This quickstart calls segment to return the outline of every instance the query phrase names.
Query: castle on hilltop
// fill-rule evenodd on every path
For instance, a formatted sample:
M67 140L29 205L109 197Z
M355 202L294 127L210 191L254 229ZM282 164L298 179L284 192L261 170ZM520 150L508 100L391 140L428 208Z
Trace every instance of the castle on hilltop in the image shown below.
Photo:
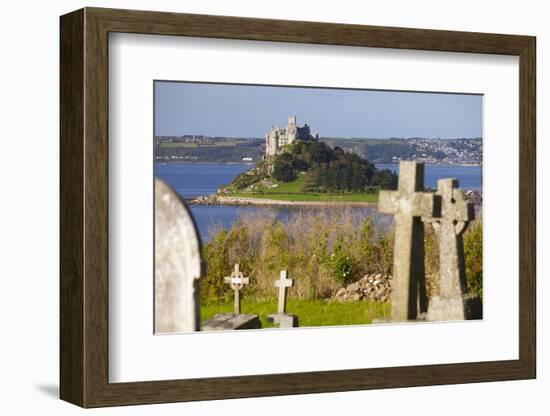
M318 140L320 134L311 135L310 128L307 123L302 127L298 127L295 115L289 117L287 128L272 127L271 131L265 135L265 140L266 148L265 155L268 156L275 155L281 153L281 147L291 144L297 140Z

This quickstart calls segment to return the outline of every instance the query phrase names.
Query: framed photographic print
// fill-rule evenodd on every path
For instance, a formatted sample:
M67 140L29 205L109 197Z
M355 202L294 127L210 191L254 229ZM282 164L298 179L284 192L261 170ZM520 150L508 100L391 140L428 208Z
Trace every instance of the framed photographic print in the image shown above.
M535 37L90 8L61 16L61 399L86 407L266 396L535 378L536 374L535 291Z

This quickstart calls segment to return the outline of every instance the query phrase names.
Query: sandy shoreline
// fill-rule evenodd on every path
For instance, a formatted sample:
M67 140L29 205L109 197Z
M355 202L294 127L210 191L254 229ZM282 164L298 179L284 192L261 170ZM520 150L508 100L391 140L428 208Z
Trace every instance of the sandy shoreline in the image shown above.
M339 206L362 207L372 207L377 205L377 202L329 201L288 201L271 199L259 198L237 197L217 196L214 198L198 198L186 201L188 204L195 205L226 205L249 206Z
M244 197L213 195L187 199L184 201L189 205L216 206L300 206L304 206L355 207L374 207L378 205L378 202L354 201L290 201L264 198ZM478 201L474 194L474 198L469 198L474 205L481 205L481 196Z

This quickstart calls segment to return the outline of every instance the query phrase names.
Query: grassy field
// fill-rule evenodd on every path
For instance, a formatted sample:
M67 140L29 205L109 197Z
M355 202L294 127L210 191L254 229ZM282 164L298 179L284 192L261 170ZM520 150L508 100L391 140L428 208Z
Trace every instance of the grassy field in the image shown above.
M271 199L283 201L300 201L339 202L378 202L378 194L356 193L322 193L302 192L301 190L306 178L306 174L301 174L296 180L290 182L277 184L277 187L263 188L258 192L235 192L230 195L236 197L250 198Z
M301 193L301 189L306 181L307 174L303 172L299 174L298 178L293 181L285 183L277 183L277 187L267 188L263 188L263 192L270 194L279 193Z
M287 313L298 315L300 327L371 324L373 319L388 317L390 313L390 304L362 301L342 303L334 301L318 300L288 300L287 305ZM277 311L277 300L255 301L248 301L244 299L241 306L243 313L259 314L263 328L274 327L267 319L268 315ZM230 313L233 309L233 301L224 303L204 305L201 306L201 321L208 320L218 313Z

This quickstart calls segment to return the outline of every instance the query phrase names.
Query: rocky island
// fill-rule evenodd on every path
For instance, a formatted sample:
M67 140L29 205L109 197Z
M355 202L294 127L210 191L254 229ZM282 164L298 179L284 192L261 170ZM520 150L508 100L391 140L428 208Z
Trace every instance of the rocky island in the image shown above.
M216 194L200 197L187 201L193 204L274 205L331 205L335 204L362 205L376 203L379 189L395 189L397 185L397 177L390 169L378 170L374 164L354 153L345 151L337 146L333 148L324 142L320 141L318 133L312 136L309 125L297 126L296 116L291 116L285 128L273 127L265 138L265 153L262 159L251 169L238 175L230 184L219 189Z

